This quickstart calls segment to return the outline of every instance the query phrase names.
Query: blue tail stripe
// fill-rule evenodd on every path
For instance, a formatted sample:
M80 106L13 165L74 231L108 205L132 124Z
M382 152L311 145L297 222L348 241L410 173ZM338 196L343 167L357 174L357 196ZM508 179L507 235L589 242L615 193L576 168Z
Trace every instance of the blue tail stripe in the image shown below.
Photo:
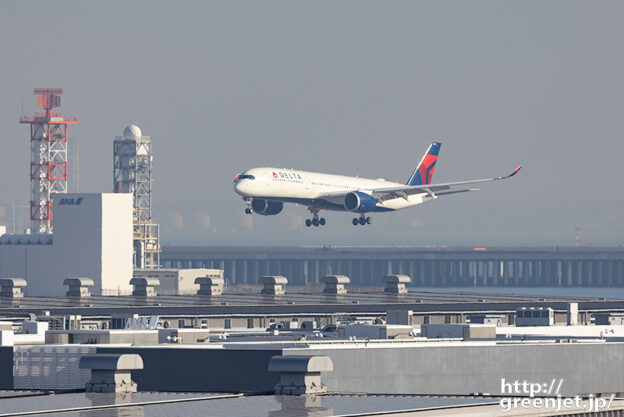
M441 143L439 142L433 142L430 147L429 152L428 150L427 154L434 155L438 156L441 147Z

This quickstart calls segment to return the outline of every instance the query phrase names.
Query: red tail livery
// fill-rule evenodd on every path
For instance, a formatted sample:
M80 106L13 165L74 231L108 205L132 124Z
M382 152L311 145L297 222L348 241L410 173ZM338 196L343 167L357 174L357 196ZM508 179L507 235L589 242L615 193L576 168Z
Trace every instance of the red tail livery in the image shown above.
M428 149L418 166L409 179L406 184L411 186L422 185L426 185L430 184L440 149L442 143L438 142L433 142Z

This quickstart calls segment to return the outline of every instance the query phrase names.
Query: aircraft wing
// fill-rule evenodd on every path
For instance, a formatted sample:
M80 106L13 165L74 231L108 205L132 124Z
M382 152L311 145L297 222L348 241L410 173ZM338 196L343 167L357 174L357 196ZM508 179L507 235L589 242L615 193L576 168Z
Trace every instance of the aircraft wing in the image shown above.
M369 190L369 193L380 202L396 198L406 198L410 195L421 194L428 194L431 196L438 196L463 192L476 191L479 189L470 188L458 190L452 190L456 187L485 182L501 180L509 178L517 174L523 166L521 165L507 175L493 178L472 180L446 183L411 186L407 185L399 187L383 188Z

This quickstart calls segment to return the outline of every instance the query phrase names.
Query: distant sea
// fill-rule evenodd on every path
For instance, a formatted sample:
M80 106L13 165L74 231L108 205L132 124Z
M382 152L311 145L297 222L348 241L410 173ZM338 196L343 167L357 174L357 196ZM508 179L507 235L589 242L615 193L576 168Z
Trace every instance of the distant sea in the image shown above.
M469 287L409 287L409 291L443 292L441 293L464 292L487 294L509 294L532 295L579 297L617 299L624 299L624 287L499 287L477 287L471 286Z

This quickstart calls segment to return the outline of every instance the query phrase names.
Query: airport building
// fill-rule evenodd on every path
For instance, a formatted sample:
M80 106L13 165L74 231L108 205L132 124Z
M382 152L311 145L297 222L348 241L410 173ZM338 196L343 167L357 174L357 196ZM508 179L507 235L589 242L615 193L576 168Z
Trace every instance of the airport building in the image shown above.
M624 309L621 300L545 298L519 296L460 294L407 293L287 294L227 294L212 296L25 297L21 299L0 298L0 414L79 412L83 415L125 415L126 411L155 415L375 415L527 415L620 415L623 411L624 376L616 365L624 361L624 326L605 319L596 324L586 318ZM558 411L543 405L504 410L500 402L529 397L528 393L510 392L504 383L518 381L555 384L556 395L544 388L539 398L579 397L582 405ZM605 398L602 413L592 414L587 411L589 398ZM441 312L474 320L432 323L432 317L445 317ZM75 314L60 327L54 322L61 314ZM500 318L510 311L521 326ZM564 320L543 320L543 310L552 319L564 315ZM204 315L205 319L191 320L183 315ZM41 389L56 393L54 397L42 395ZM426 310L430 320L420 320Z
M224 269L224 277L233 285L254 283L258 276L275 274L288 276L291 284L302 285L319 282L324 275L337 274L349 276L352 284L362 286L375 286L382 274L404 274L412 277L412 285L423 286L473 286L477 287L498 286L624 286L624 247L402 247L398 246L370 247L184 247L169 246L162 249L161 262L165 267L178 268L215 268Z
M158 279L158 284L154 286L155 292L161 295L195 295L200 289L200 284L196 283L196 279L207 277L220 279L223 282L223 270L217 269L198 268L194 269L181 269L152 268L148 269L134 269L133 278L153 278Z
M49 234L5 234L0 237L0 278L24 278L28 284L23 290L25 294L34 296L49 295L64 295L63 281L72 277L87 277L94 281L93 293L100 295L114 295L127 294L131 292L130 280L132 276L132 196L128 194L114 194L110 193L96 194L81 193L77 194L62 194L58 193L53 196L54 232Z

